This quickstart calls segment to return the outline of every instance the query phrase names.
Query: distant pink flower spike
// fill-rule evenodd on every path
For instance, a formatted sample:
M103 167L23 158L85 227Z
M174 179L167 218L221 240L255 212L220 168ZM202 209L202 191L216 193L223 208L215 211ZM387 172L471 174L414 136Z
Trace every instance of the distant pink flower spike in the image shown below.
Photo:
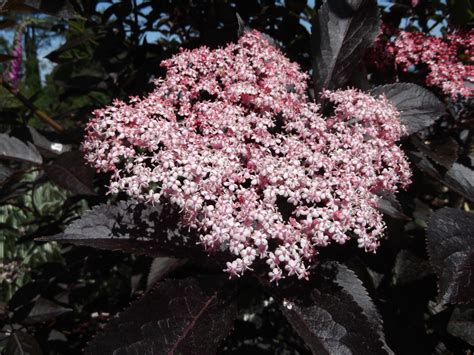
M23 24L18 29L15 36L14 43L14 47L12 55L15 58L11 60L8 70L5 74L6 79L10 84L10 85L17 90L20 82L22 66L23 58Z
M156 81L156 89L145 98L131 98L129 104L116 100L111 106L95 111L95 116L88 124L84 145L85 157L97 170L112 173L109 189L112 194L123 190L135 200L148 203L159 203L163 198L175 204L182 212L183 222L198 232L199 240L208 251L227 250L235 259L227 262L226 271L232 276L240 276L261 258L269 267L268 277L273 281L293 275L301 279L307 278L318 248L334 242L342 244L354 238L360 247L375 252L385 227L380 213L376 207L379 198L375 193L382 189L395 192L398 186L405 187L410 181L410 170L405 155L395 143L403 133L398 112L384 97L375 98L356 90L325 91L322 96L334 105L334 115L323 119L318 105L310 101L306 93L308 76L256 31L245 33L237 43L214 51L204 47L190 51L185 50L161 64L167 69L166 78Z

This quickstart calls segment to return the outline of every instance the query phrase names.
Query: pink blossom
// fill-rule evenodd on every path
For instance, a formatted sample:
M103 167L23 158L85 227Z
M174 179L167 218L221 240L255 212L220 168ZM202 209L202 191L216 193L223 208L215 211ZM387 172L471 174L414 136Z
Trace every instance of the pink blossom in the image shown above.
M376 39L373 50L369 53L369 61L380 70L386 67L397 66L407 72L417 66L426 66L427 70L425 81L427 85L437 87L445 94L455 99L459 96L468 97L474 95L474 67L472 63L474 59L474 31L453 33L444 37L445 38L427 35L421 32L411 32L400 30L394 30L387 26L382 26L384 32Z
M138 202L159 203L163 199L170 201L182 212L183 222L198 232L199 242L209 253L216 250L227 251L230 259L225 270L232 276L239 276L261 262L268 267L268 276L273 282L290 275L306 279L319 249L332 243L343 244L353 239L367 251L376 251L385 228L381 214L376 207L379 197L375 194L381 189L394 192L410 182L410 170L405 156L396 143L404 131L400 124L398 111L383 97L374 98L357 90L325 91L322 97L334 107L332 116L324 118L318 105L310 101L307 95L307 76L259 33L254 31L247 33L235 44L214 51L204 47L190 51L185 50L161 64L167 69L166 78L156 81L156 89L144 98L132 98L128 104L117 100L110 106L96 111L88 125L84 145L85 157L97 170L111 173L110 193L124 191Z

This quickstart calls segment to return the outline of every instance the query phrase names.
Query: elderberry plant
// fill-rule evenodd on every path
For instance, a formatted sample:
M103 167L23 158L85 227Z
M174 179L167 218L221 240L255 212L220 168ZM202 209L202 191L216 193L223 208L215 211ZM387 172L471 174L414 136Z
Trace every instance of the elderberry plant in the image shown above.
M45 265L41 280L24 286L8 301L8 336L7 353L38 352L39 346L24 330L38 323L35 335L47 334L57 323L79 348L88 342L85 354L194 354L237 353L248 349L250 340L241 341L236 334L243 333L263 352L354 354L391 354L400 349L414 351L404 337L389 331L401 326L394 321L404 317L406 308L422 320L423 329L415 329L415 342L421 331L433 343L426 353L441 353L444 346L457 349L474 342L463 326L472 315L473 288L474 220L468 203L474 200L474 178L469 113L456 114L454 103L473 101L472 30L454 30L441 37L381 22L376 0L327 0L313 13L311 38L303 42L311 56L293 56L291 45L282 49L263 26L253 31L239 19L238 39L220 46L189 41L195 49L163 49L161 65L152 60L154 78L145 96L133 96L93 111L82 139L82 151L68 151L72 146L53 143L30 127L26 143L6 133L0 136L0 157L29 168L14 174L0 169L1 199L10 199L17 189L32 187L32 196L24 208L41 212L48 207L37 207L36 186L46 179L71 192L58 212L45 216L69 223L65 229L45 223L30 238L122 252L109 255L122 258L119 267L89 248L65 248L65 271L55 274ZM95 82L92 67L82 74L72 73L85 57L81 49L90 37L75 38L47 57L64 64L56 75L72 74L65 87L83 90L89 85L112 90L112 96L133 79L122 77L122 67L130 63L107 40L121 33L115 27L105 32L94 24L90 31L97 30L98 51L107 58L105 79ZM102 275L136 273L130 254L153 257L144 292L137 292L136 274L132 274L131 294L140 296L120 314L109 303L123 289ZM25 102L18 92L22 48L16 45L3 86ZM0 264L1 275L11 284L21 279L18 261ZM427 289L438 280L438 299L420 300L425 281L433 275ZM106 23L112 14L120 20L128 4L119 2L103 13ZM248 326L266 321L272 325L267 345L257 330ZM92 208L77 218L77 202L85 198ZM297 1L286 1L291 15L302 12ZM60 133L65 129L43 114L38 115ZM16 186L15 174L31 174L31 179ZM60 323L63 314L72 314L73 326ZM82 298L98 299L102 307L90 306ZM419 283L406 298L399 290ZM99 297L103 284L113 289L106 297ZM413 2L410 15L422 10L419 2ZM186 23L182 32L195 36ZM435 198L423 198L441 187ZM99 283L89 275L99 272ZM100 328L92 340L88 335ZM140 44L140 34L132 37Z

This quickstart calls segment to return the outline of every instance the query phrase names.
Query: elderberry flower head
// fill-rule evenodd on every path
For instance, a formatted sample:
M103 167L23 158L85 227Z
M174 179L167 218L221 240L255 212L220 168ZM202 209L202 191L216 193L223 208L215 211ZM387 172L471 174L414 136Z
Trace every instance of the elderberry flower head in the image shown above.
M341 244L355 238L360 247L375 252L384 228L381 214L376 207L378 200L376 193L382 189L394 192L410 182L410 171L406 158L396 143L403 133L397 110L383 97L375 98L356 90L324 91L323 98L334 107L330 117L323 117L319 106L311 102L306 94L308 77L257 31L247 33L235 44L214 51L204 47L190 51L185 50L161 64L167 69L166 78L156 81L156 89L144 98L131 98L129 104L117 100L110 106L95 111L95 117L88 123L84 148L86 160L98 170L111 173L110 193L124 191L135 200L145 203L159 203L163 198L175 205L182 211L183 224L196 230L201 244L210 252L217 250L227 251L231 257L225 269L231 276L239 276L259 263L267 264L269 277L273 282L290 275L306 278L318 249L334 242Z

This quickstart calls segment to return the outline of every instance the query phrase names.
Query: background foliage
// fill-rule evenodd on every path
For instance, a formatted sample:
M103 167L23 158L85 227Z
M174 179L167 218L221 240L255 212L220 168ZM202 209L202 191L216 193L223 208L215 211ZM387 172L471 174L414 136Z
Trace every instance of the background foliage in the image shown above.
M111 318L141 296L146 295L133 309L140 309L163 284L170 290L191 287L198 303L206 301L210 291L205 282L197 284L187 277L207 267L172 259L163 263L151 257L63 244L35 242L35 238L52 236L61 232L87 209L105 202L120 200L122 196L111 197L105 194L106 176L98 175L82 164L79 149L84 127L93 109L110 103L112 99L144 94L152 88L152 80L164 74L158 63L177 52L180 47L193 48L203 45L216 47L237 39L238 25L235 14L239 13L247 25L273 37L289 57L307 70L318 67L311 60L311 21L321 4L304 1L240 0L97 1L91 0L49 1L11 1L0 2L0 54L2 72L6 70L16 26L26 22L23 72L19 89L15 92L5 82L0 89L0 153L5 160L0 161L0 326L0 347L8 354L79 354ZM378 329L367 314L378 314L366 301L367 291L383 319L386 344L397 354L468 353L474 344L472 297L474 232L471 210L474 197L474 150L472 100L454 101L438 96L450 110L427 129L418 130L402 143L410 157L414 172L414 184L396 200L387 200L385 208L388 235L377 255L366 255L354 246L332 247L322 253L322 260L336 260L345 264L325 264L320 267L334 270L337 287L326 279L317 280L311 298L349 329L368 340ZM224 322L218 327L228 329L230 335L216 347L219 353L306 354L315 349L303 334L308 347L290 327L299 321L296 313L319 315L317 308L279 307L274 295L261 292L255 280L242 279L237 304L224 304L232 312L236 312L237 321L231 326ZM474 12L471 0L419 0L379 1L383 21L394 26L439 35L451 28L471 28ZM369 66L369 87L394 80L421 83L416 73L396 73L388 79ZM338 315L327 295L337 298L345 283L357 276L362 282L359 289L352 284L341 299L347 310ZM352 312L365 314L369 319L353 330L345 317ZM175 276L147 294L147 289L165 273ZM102 353L99 343L92 343L91 353ZM345 340L356 354L358 344ZM392 92L405 91L407 87L395 87ZM45 64L44 55L55 65ZM281 299L289 298L282 289ZM354 300L360 308L354 311Z

